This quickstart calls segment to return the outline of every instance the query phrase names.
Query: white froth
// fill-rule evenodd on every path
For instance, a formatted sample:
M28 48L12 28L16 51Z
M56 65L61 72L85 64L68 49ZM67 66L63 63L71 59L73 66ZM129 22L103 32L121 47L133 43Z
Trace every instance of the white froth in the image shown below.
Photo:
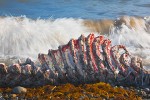
M73 18L65 19L67 18L53 20L51 19L44 20L42 19L32 20L25 17L21 18L22 17L6 17L4 18L0 18L0 39L1 37L0 44L0 54L1 56L5 56L9 55L9 56L13 55L18 56L25 56L37 57L38 52L39 53L48 53L46 52L50 49L57 49L59 45L65 44L72 38L77 38L82 34L86 34L87 33L85 28L82 24L82 21L84 20L78 19L71 19Z
M149 61L147 64L150 68L150 32L147 26L148 25L147 21L144 20L144 19L140 21L140 24L138 20L139 19L133 18L134 22L135 22L134 27L131 27L130 22L129 24L130 20L129 17L126 17L126 24L122 24L121 26L112 27L109 38L112 40L112 44L115 45L121 44L125 45L131 54L139 56L143 58L143 60Z
M91 32L84 26L83 21L85 20L81 19L65 18L58 19L52 20L54 19L40 19L34 20L24 17L3 17L5 18L0 18L0 57L12 56L25 57L30 57L36 59L39 52L40 53L46 53L50 49L57 49L59 45L61 45L65 44L72 38L78 38L82 33L86 36ZM130 22L130 17L125 17L126 24L122 24L121 26L112 27L110 30L110 34L109 37L112 41L112 45L121 44L125 45L132 54L140 56L145 60L149 62L147 65L150 65L150 41L149 17L147 17L144 19L139 21L138 19L133 17L132 20L134 20L134 27L131 27Z

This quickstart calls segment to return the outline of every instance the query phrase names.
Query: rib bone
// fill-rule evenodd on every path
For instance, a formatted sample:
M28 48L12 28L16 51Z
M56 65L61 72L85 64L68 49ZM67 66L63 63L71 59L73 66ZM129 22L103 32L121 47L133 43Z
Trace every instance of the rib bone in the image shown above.
M16 63L7 67L5 64L1 63L0 66L0 86L14 86L18 85L29 86L38 86L48 84L52 84L56 85L63 84L69 82L69 83L78 84L98 82L101 81L108 82L111 84L116 85L114 84L121 85L134 85L141 86L148 85L149 87L150 81L150 72L144 70L142 63L142 59L138 57L135 57L129 54L129 53L125 46L121 45L116 45L111 47L111 40L107 39L106 39L102 36L95 37L94 34L89 34L86 38L83 34L77 39L71 39L66 45L62 45L57 48L59 49L54 50L50 49L47 54L40 54L39 53L38 58L40 62L40 67L36 66L34 62L31 59L27 58L27 60L23 63L22 64L20 60L17 65ZM119 52L122 50L124 52Z

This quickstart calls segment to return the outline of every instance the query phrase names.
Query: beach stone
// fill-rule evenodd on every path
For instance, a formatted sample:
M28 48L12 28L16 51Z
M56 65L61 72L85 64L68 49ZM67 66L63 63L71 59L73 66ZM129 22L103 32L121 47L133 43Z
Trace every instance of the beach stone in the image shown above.
M150 98L150 94L148 94L147 97Z
M150 89L149 88L145 88L144 91L149 93L150 91Z
M5 99L6 100L9 98L8 94L6 94L3 96Z
M121 85L120 88L124 89L123 85L122 87Z
M5 100L3 97L2 93L0 93L0 100Z
M129 90L129 87L124 88L127 90Z
M118 88L118 86L113 87L116 88Z
M148 96L147 95L145 91L141 91L142 96L144 97Z
M8 95L12 98L14 98L18 96L15 94L12 94Z
M2 74L7 73L7 68L6 70L7 66L4 64L6 63L0 63L0 73L4 73Z
M1 92L0 95L1 98L3 96Z
M140 90L136 89L135 88L135 92L138 94L140 94Z
M14 88L13 88L12 92L16 94L25 93L27 92L27 89L23 87L19 86L18 86Z

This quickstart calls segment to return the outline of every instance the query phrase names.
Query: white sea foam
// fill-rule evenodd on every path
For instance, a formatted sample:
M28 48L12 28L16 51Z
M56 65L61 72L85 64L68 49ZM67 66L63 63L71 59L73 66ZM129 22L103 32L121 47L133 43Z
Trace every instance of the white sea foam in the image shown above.
M144 61L146 65L150 67L150 34L149 27L150 29L149 24L150 26L149 22L150 20L147 19L150 19L148 16L144 21L144 19L139 21L138 19L134 18L131 20L134 20L135 24L134 22L134 27L131 27L130 22L131 19L129 17L126 17L125 20L126 20L126 24L122 24L121 26L116 26L111 29L109 38L112 40L112 44L114 45L121 44L125 45L130 52L134 55L135 55L139 56L143 58L143 63Z
M40 53L46 53L50 49L57 49L59 45L61 45L65 44L72 38L78 38L81 34L85 34L86 36L91 32L88 28L88 27L84 26L84 20L82 19L64 18L58 19L52 20L54 19L38 19L34 20L24 17L2 17L4 18L0 18L0 57L6 57L10 56L25 57L23 58L30 57L36 59L39 52ZM144 17L146 18L139 21L136 17L135 19L133 16L132 20L134 21L134 27L131 27L132 25L130 17L126 17L125 20L126 23L118 26L113 26L110 30L110 34L108 38L112 39L112 44L114 45L118 44L122 44L126 46L132 54L140 56L149 63L145 64L149 66L150 66L150 36L149 17Z
M126 20L126 24L123 24L119 26L112 27L111 31L110 32L110 36L112 40L113 38L113 44L123 44L130 47L130 46L144 48L150 48L150 32L148 30L147 25L148 25L145 20L140 20L140 21L139 23L138 19L131 19L134 20L134 26L132 25L131 27L131 22L129 21L132 20L127 17L125 19Z
M76 38L80 36L81 34L85 34L88 33L82 23L83 20L79 19L73 19L71 18L67 19L65 18L53 20L51 19L44 20L42 19L32 20L25 17L6 17L4 18L0 18L0 55L3 56L25 56L37 57L38 52L39 53L48 53L46 52L50 49L57 49L59 45L65 44L72 38Z

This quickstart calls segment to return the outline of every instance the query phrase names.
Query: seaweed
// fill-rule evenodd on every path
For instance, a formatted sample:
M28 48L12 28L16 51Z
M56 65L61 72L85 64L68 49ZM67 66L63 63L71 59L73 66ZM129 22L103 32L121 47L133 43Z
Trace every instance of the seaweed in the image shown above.
M23 94L19 94L13 95L21 99L31 99L42 100L40 99L49 100L65 100L69 99L76 100L80 99L85 100L89 100L87 99L94 100L110 99L117 100L141 100L141 97L137 96L133 88L129 89L131 90L126 90L123 88L117 87L113 87L109 84L101 82L100 83L90 84L85 84L77 86L72 85L74 84L69 84L69 83L58 86L47 85L39 87L29 88L27 88L27 92ZM6 94L11 94L13 88L0 88L0 91L5 99L11 98L13 97L8 97L10 96Z

